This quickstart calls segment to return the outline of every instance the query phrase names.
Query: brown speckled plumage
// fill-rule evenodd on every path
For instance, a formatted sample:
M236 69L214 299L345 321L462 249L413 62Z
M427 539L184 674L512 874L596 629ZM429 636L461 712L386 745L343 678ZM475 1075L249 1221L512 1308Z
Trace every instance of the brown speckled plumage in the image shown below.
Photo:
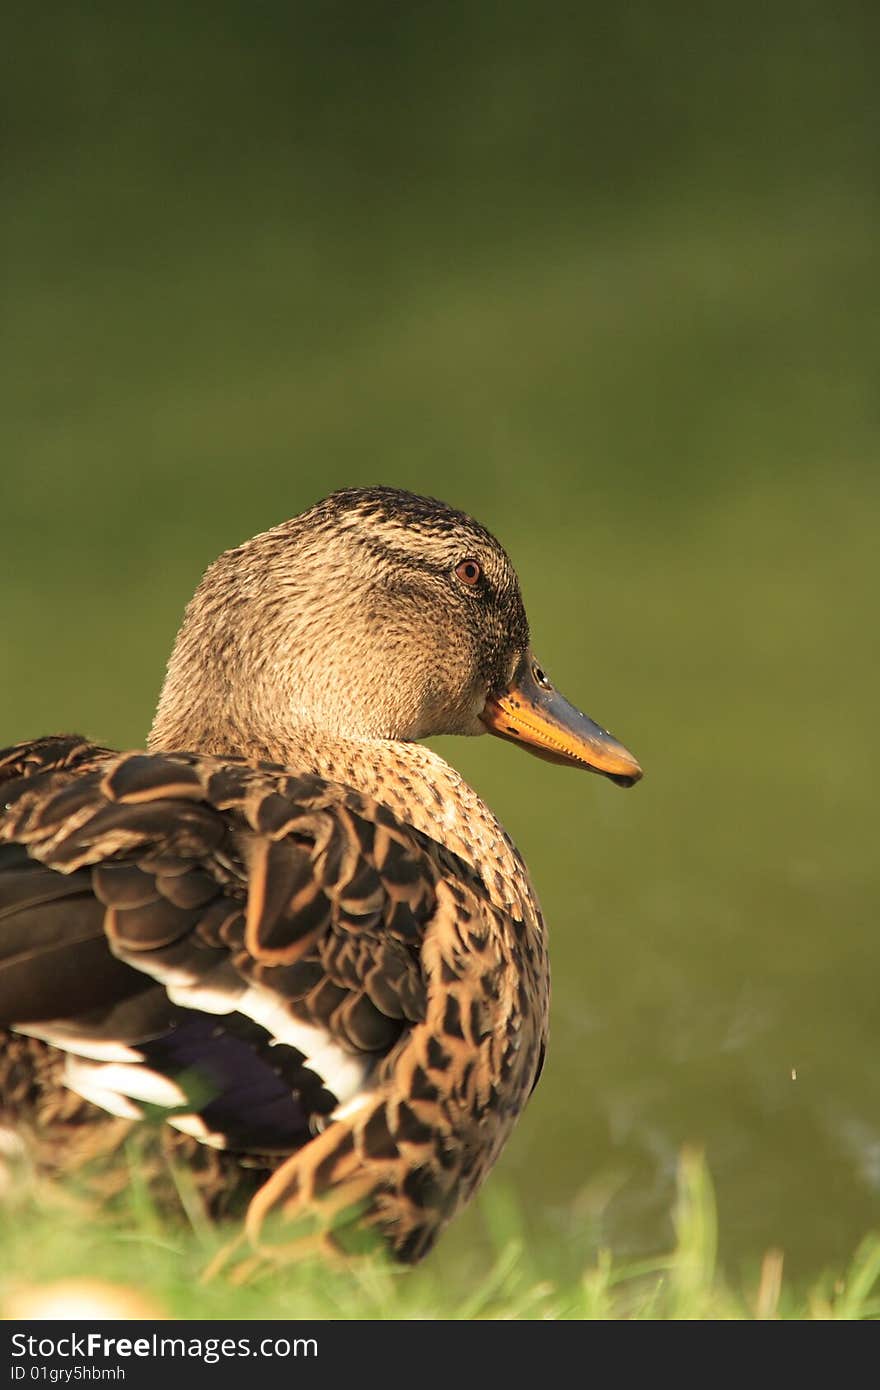
M221 1211L235 1168L271 1174L250 1205L248 1229L256 1240L269 1212L291 1218L354 1211L404 1261L418 1260L491 1168L537 1080L546 1044L549 983L544 927L526 869L508 837L479 797L436 753L412 741L435 732L479 733L488 696L508 685L529 641L516 577L501 547L481 526L440 503L375 488L343 493L224 556L208 572L189 607L172 657L147 752L115 753L70 736L44 739L0 753L0 1019L8 1028L0 1068L4 1119L23 1132L41 1161L70 1166L82 1152L112 1147L149 1104L161 1105L189 1151L223 1152L221 1165L199 1165L210 1206ZM478 557L481 591L472 595L453 578L462 555Z

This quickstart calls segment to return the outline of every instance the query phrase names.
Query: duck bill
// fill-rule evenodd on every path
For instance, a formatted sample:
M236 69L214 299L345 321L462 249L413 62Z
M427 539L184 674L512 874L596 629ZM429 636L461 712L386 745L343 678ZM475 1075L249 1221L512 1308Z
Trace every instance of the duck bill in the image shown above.
M630 787L642 777L642 769L631 753L608 732L568 702L550 683L530 653L525 653L507 690L488 697L481 719L488 731L496 736L518 743L534 754L553 762L579 767L604 775L620 786Z

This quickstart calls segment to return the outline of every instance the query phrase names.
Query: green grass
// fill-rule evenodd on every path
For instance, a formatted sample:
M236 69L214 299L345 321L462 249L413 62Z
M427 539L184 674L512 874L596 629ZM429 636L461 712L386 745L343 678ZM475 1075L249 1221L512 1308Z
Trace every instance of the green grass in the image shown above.
M471 1282L450 1280L431 1259L416 1270L397 1269L378 1257L355 1261L341 1269L313 1259L237 1282L234 1273L204 1278L210 1262L229 1240L231 1230L214 1228L202 1220L180 1173L176 1178L189 1221L161 1217L130 1163L130 1182L123 1203L102 1211L71 1187L33 1181L6 1194L0 1245L0 1308L27 1292L85 1276L136 1292L158 1313L181 1319L542 1319L626 1320L873 1319L880 1316L880 1237L867 1237L842 1273L830 1273L805 1291L786 1284L782 1253L769 1250L752 1279L737 1287L724 1278L717 1265L717 1222L713 1187L702 1155L691 1149L683 1153L679 1164L672 1250L638 1262L616 1261L608 1250L584 1250L581 1272L565 1280L547 1276L554 1252L530 1244L515 1201L507 1189L492 1183L479 1204L493 1252L482 1273Z

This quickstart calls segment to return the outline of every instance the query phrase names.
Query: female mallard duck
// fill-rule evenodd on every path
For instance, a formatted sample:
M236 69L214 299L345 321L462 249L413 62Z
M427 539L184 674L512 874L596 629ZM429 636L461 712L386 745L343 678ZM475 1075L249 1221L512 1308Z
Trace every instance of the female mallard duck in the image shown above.
M492 813L447 762L416 741L435 734L497 734L557 762L583 767L629 787L642 773L627 749L559 696L534 659L517 578L501 545L470 517L439 502L387 488L345 490L218 558L189 604L172 654L146 752L119 754L70 736L44 738L0 753L0 1022L7 1026L0 1069L5 1115L30 1135L89 1131L106 1111L129 1122L164 1106L169 1124L197 1140L273 1170L251 1203L248 1222L254 1236L270 1209L289 1217L356 1210L403 1262L418 1260L491 1169L539 1076L547 1031L549 980L544 923L523 861Z

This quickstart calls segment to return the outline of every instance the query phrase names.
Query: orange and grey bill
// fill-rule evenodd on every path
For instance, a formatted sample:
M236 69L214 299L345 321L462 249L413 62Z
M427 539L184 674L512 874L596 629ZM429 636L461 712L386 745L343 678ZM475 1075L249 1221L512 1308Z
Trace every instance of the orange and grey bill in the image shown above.
M531 752L550 761L580 767L606 776L618 785L630 787L642 777L642 769L630 752L609 733L569 703L551 684L531 654L527 652L519 663L508 689L489 696L481 718L489 733L521 744Z

